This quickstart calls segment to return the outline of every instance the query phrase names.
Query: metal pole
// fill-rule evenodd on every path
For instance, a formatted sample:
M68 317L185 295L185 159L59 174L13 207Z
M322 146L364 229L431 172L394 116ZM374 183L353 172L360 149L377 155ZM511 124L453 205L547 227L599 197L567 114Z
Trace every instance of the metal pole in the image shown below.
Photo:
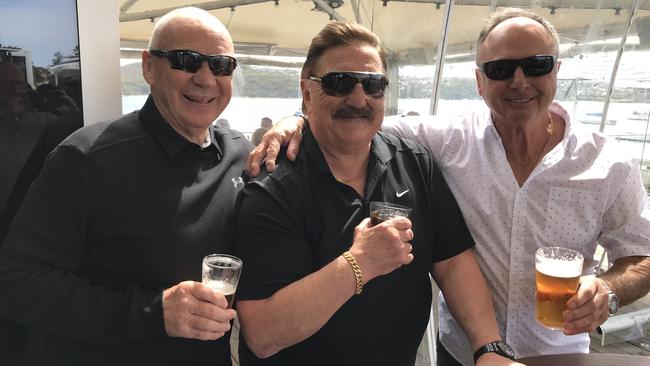
M607 118L607 114L614 85L615 82L620 61L626 41L627 35L631 26L632 20L636 13L640 0L635 0L633 6L630 10L629 16L627 20L623 34L621 38L621 42L617 52L617 54L614 65L611 75L605 99L599 131L603 134Z
M442 33L438 45L437 60L437 64L434 76L431 101L430 106L430 114L435 115L439 98L439 85L442 77L442 73L444 66L444 59L448 42L448 33L451 21L451 16L454 5L454 0L448 0L445 9L445 14L444 21L442 25Z

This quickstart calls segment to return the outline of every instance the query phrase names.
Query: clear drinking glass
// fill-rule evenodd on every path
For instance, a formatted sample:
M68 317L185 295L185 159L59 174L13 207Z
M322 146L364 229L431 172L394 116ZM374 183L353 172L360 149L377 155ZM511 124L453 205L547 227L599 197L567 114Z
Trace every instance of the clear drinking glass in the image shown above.
M536 299L536 322L550 329L559 330L563 329L563 312L567 310L566 302L576 294L581 276L584 257L580 252L562 247L542 247L537 250L535 255Z
M242 260L234 256L222 254L212 254L204 257L202 264L202 283L216 290L225 296L228 302L228 307L231 308L233 303L234 297L240 276L243 262Z
M386 202L376 201L370 201L370 210L371 226L374 226L380 223L395 217L400 216L404 217L409 218L411 213L412 209L408 207L396 204Z

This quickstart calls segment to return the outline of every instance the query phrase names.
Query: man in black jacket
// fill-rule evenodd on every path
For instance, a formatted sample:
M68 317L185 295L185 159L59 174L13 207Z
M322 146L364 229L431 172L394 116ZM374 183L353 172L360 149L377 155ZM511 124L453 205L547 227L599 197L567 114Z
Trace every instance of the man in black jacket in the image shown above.
M200 283L201 259L205 254L230 252L230 219L238 188L232 181L239 176L251 145L241 134L211 125L228 104L232 94L232 73L236 66L233 43L227 30L215 17L200 9L182 8L163 16L155 26L149 49L142 54L144 76L151 88L151 95L141 110L109 123L99 123L78 130L52 152L18 212L0 252L0 313L31 328L30 352L21 363L56 365L172 364L207 361L217 365L230 364L229 336L230 322L235 316L222 295Z

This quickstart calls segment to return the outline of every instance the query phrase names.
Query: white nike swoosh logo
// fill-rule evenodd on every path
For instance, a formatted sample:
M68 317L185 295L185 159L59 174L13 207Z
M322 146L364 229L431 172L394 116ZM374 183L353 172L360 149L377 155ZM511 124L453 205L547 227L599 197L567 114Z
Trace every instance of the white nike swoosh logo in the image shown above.
M396 197L399 198L401 197L408 192L409 192L409 189L406 190L402 192L396 192Z

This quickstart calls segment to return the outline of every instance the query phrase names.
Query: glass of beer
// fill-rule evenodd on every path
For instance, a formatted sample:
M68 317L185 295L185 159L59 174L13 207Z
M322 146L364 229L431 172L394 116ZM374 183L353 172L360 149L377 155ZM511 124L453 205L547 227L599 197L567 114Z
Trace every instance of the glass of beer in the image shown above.
M204 257L202 264L202 283L207 286L212 288L224 295L228 302L228 307L232 308L234 297L240 276L243 263L241 259L230 255L220 254L212 254Z
M395 217L400 216L404 217L409 218L411 213L412 209L408 207L396 204L386 202L376 201L370 201L370 210L371 226L374 226L380 223Z
M559 247L542 247L537 250L535 258L536 278L536 321L545 327L556 330L562 330L564 321L563 312L567 310L566 302L576 294L578 287L584 259L581 253L570 249Z

